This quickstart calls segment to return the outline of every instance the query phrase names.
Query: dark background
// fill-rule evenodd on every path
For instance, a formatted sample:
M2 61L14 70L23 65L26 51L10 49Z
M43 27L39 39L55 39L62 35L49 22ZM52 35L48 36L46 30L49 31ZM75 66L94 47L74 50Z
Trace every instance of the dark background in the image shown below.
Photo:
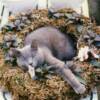
M88 0L89 4L89 10L90 16L91 18L95 18L96 21L99 26L100 24L100 0Z

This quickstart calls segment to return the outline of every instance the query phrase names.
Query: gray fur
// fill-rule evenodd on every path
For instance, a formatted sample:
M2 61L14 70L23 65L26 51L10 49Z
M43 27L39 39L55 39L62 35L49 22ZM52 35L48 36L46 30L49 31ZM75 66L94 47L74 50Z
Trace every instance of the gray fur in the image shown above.
M28 71L30 75L34 80L35 78L35 72L34 68L38 66L38 64L42 64L45 61L51 65L53 65L57 68L57 72L71 85L76 92L77 93L84 93L85 89L85 88L76 78L70 70L70 69L64 67L65 65L65 63L61 60L64 58L66 58L66 60L72 59L75 55L75 53L73 45L69 38L62 33L57 29L52 27L45 27L38 29L31 33L27 36L26 37L24 43L24 47L20 49L16 49L14 53L14 56L15 54L17 58L17 62L19 66L28 68ZM17 53L20 52L19 54Z

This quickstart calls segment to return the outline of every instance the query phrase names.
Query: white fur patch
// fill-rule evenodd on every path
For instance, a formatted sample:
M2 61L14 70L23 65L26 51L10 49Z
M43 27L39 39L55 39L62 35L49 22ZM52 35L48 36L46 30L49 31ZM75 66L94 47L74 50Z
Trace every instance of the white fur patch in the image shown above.
M99 59L99 55L97 55L91 48L90 50L88 46L87 46L80 48L80 49L78 53L78 59L81 61L87 60L89 57L88 52L90 52L94 58Z
M88 59L88 53L90 50L88 46L86 46L81 48L80 49L78 54L78 58L80 61L84 61L84 60Z
M35 79L35 68L29 65L28 67L29 69L28 70L29 74L33 80L34 77Z

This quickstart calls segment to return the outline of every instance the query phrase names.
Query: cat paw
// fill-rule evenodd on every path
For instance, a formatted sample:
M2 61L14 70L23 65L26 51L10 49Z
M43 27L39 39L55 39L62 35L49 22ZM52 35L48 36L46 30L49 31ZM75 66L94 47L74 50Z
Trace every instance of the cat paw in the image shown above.
M82 83L79 87L75 88L74 89L77 94L84 94L86 90L85 86L84 86Z

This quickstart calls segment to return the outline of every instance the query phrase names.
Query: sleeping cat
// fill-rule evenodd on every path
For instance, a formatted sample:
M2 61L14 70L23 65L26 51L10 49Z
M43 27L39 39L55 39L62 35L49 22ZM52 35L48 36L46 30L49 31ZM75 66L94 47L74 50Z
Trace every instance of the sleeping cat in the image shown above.
M81 94L85 92L85 86L79 82L71 71L66 65L63 61L63 59L68 60L72 59L75 55L74 46L73 48L73 43L68 36L66 36L57 29L52 27L43 27L38 29L26 36L24 43L24 47L20 49L21 48L12 48L11 51L11 55L16 57L17 59L17 64L23 69L27 69L32 79L35 79L35 68L40 65L38 64L43 64L44 62L44 61L51 65L55 66L57 73L59 73L64 79L66 81L70 84L75 91L76 93Z

